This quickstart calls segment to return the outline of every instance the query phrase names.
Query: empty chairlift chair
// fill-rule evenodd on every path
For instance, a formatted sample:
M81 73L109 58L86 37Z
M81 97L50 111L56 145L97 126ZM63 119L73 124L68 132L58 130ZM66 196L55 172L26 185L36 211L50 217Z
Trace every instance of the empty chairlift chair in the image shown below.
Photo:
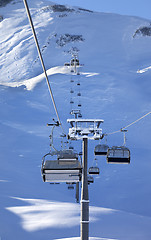
M89 175L99 175L100 171L98 167L90 167L88 170Z
M71 183L68 184L68 189L71 190L75 189L74 188L74 185Z
M70 92L72 94L75 92L71 89Z
M108 148L107 155L107 162L110 163L118 163L129 164L130 162L130 151L127 147L123 146L117 147L119 146L113 146L115 147Z
M48 183L56 182L75 183L81 181L81 176L82 168L80 163L77 158L78 154L73 152L72 150L62 150L64 151L59 151L57 155L58 156L57 160L52 160L49 158L53 157L49 154L45 155L43 159L41 173L42 171L42 177L44 182L50 182ZM47 155L49 157L47 161L46 159Z
M96 166L92 165L88 170L88 174L91 175L99 175L100 171L99 167L97 167L97 159L96 158L94 159L95 165Z
M109 147L107 144L100 144L96 145L96 146L94 150L94 154L97 155L107 155L107 151Z
M93 176L87 175L88 186L89 185L92 183L94 183L94 178L92 177Z
M78 59L74 57L74 58L71 59L70 65L72 66L76 65L77 66L81 65L79 64L79 60Z

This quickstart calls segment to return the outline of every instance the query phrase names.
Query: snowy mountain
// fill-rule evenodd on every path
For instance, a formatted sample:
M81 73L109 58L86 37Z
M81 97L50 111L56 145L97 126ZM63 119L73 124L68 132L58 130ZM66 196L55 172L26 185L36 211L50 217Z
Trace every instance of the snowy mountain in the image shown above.
M65 184L51 185L42 182L41 173L41 160L43 155L49 151L49 137L51 129L46 125L56 117L46 84L25 10L22 1L16 0L0 6L0 106L1 110L0 127L1 158L0 179L0 194L1 198L0 207L0 240L7 239L37 240L44 239L66 239L80 236L80 205L75 202L75 190L70 192ZM65 131L68 132L69 126L66 121L70 117L71 106L70 101L71 97L70 90L74 90L73 98L74 102L73 108L77 108L78 100L77 94L79 89L76 83L80 82L81 102L81 111L84 118L100 118L105 120L101 127L104 133L111 133L124 127L151 111L151 99L150 95L151 89L150 79L151 53L150 43L151 39L150 21L136 17L94 12L76 7L57 5L49 1L32 1L28 1L40 46L60 117ZM98 158L98 164L100 168L100 176L95 179L95 183L89 186L90 200L90 236L94 239L118 239L123 240L128 239L132 240L139 239L149 240L151 236L150 224L151 220L151 192L150 187L151 177L150 172L151 166L150 149L151 135L150 115L129 127L127 135L127 145L131 151L131 165L107 165L105 156ZM78 54L80 62L83 66L79 69L80 75L72 74L69 67L64 66L64 63L69 62L73 53ZM109 146L122 145L123 141L122 133L108 135L107 142ZM94 148L98 141L89 141L89 166L92 165ZM55 133L55 146L60 149L60 128ZM81 142L73 142L72 144L79 152L81 149Z

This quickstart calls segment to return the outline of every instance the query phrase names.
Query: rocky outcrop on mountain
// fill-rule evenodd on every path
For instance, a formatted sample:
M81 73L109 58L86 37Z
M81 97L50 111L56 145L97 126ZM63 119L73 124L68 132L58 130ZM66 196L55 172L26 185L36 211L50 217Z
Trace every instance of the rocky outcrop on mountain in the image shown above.
M0 7L2 7L6 5L12 1L13 0L0 0Z
M67 43L76 42L83 42L84 40L83 36L81 35L76 35L66 34L62 34L64 35L60 35L58 39L56 41L57 45L61 47L65 46Z
M143 27L139 27L141 28L137 29L133 36L134 37L136 37L138 35L147 36L151 36L151 26L147 26L149 27L145 26Z

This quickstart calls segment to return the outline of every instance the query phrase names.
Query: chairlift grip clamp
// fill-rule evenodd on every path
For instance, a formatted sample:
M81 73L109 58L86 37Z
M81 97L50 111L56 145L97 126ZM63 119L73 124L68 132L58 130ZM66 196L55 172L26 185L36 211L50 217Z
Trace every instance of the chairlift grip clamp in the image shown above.
M121 130L119 131L124 132L128 132L128 130L121 128Z

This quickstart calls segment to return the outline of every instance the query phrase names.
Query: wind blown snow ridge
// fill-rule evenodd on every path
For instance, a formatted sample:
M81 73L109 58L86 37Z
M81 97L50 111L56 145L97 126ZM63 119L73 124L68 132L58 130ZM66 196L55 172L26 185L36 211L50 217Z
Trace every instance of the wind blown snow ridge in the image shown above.
M34 89L34 88L39 82L43 81L43 80L45 77L44 73L43 73L39 75L30 79L21 81L13 82L6 82L0 81L0 85L11 87L16 87L25 86L26 88L26 89L30 91L30 90ZM62 66L56 66L58 67L54 67L47 70L47 75L50 76L56 74L65 74L70 75L71 73L71 71L70 67ZM91 77L97 75L99 75L99 73L82 73L82 72L79 74L85 75L87 77Z
M22 220L22 227L27 231L36 231L40 229L44 229L50 227L56 228L61 227L59 228L72 227L78 225L79 225L80 219L80 205L73 203L61 202L57 202L49 201L41 199L33 199L17 198L13 198L15 199L23 201L30 204L29 206L23 206L7 207L6 209L10 211L19 216ZM91 206L90 209L90 221L96 221L98 220L96 216L96 215L101 214L111 214L116 211L111 209L110 209Z

